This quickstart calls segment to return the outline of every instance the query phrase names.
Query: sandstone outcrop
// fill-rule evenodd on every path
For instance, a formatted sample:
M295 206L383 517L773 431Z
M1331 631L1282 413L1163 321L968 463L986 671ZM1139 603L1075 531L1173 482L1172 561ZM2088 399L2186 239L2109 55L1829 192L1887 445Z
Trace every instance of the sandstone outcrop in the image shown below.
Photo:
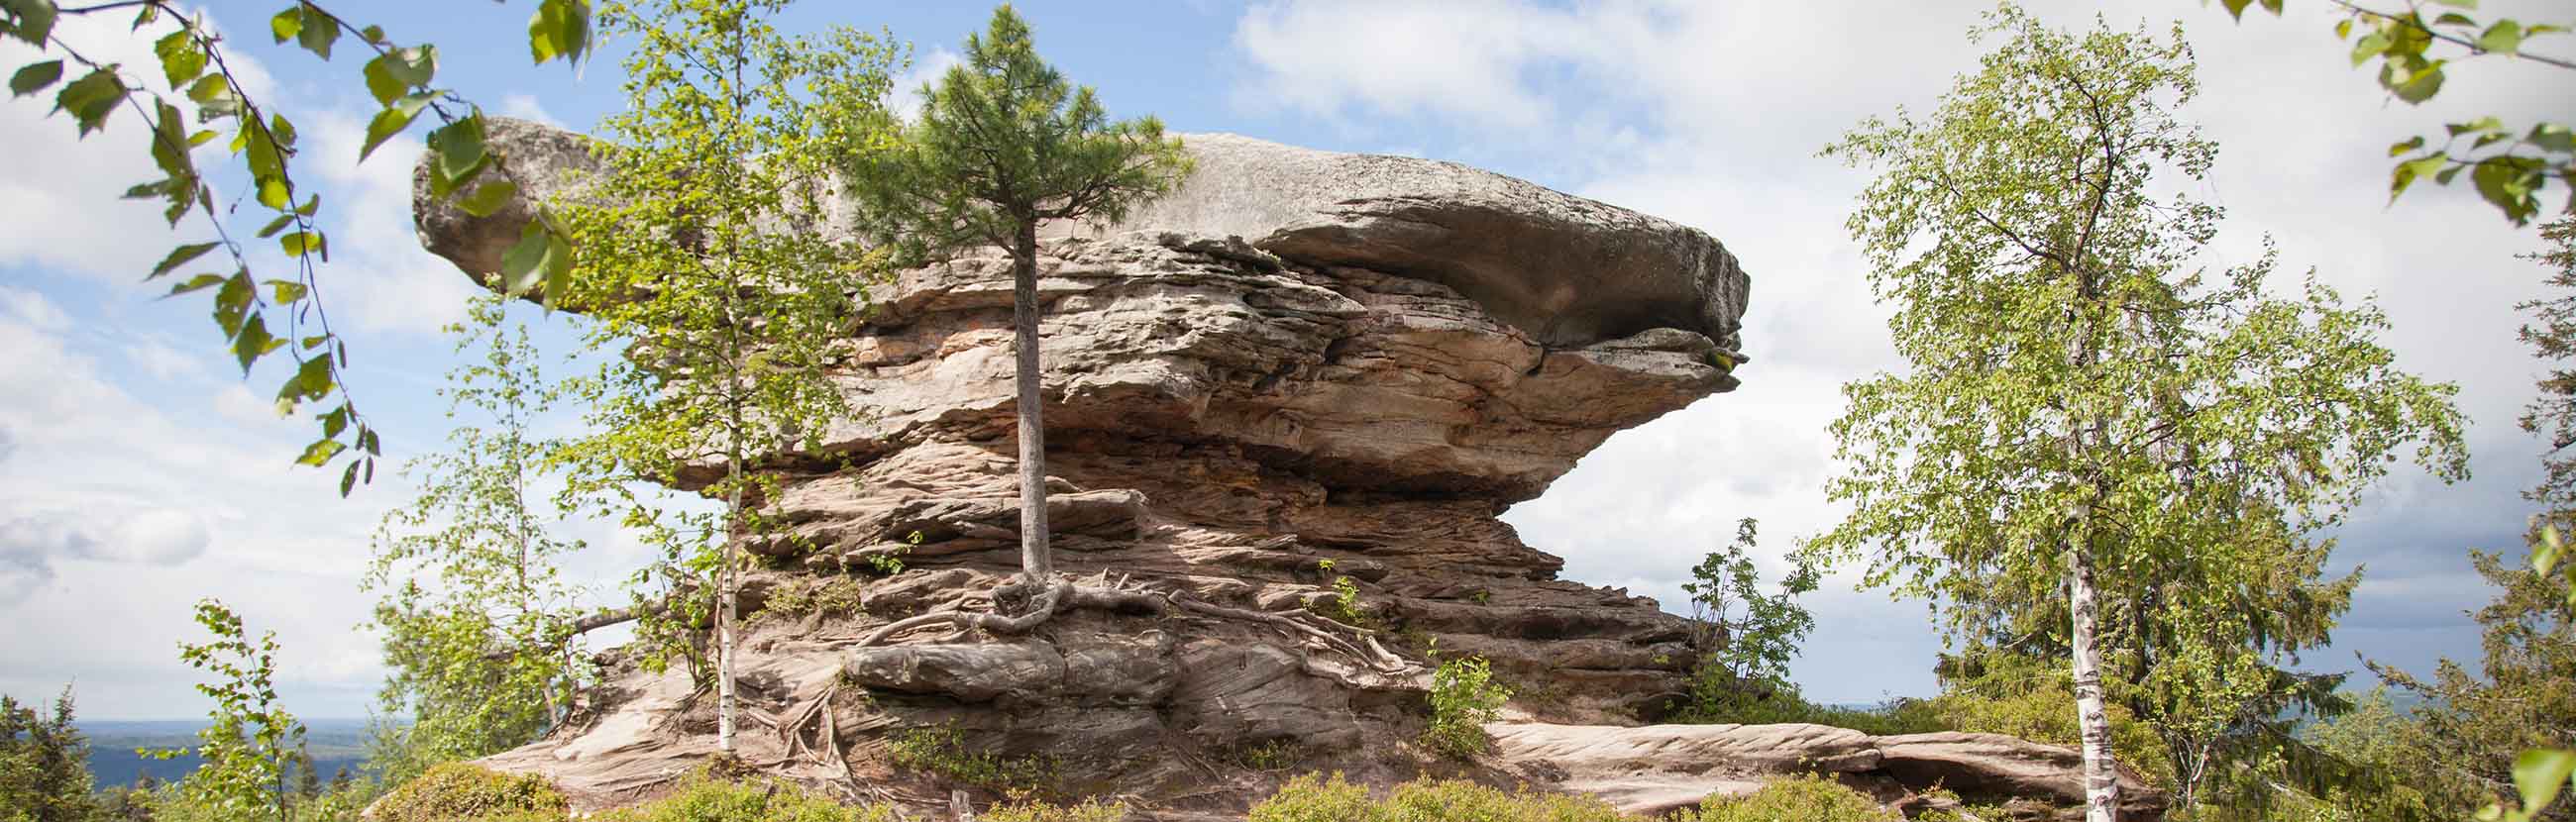
M1788 774L1828 774L1891 805L1913 812L1960 805L2003 806L2018 820L2080 820L2083 792L2078 751L1997 734L1945 733L1875 736L1848 729L1809 724L1737 725L1580 726L1505 722L1489 726L1499 754L1537 784L1600 796L1629 813L1654 814L1696 805L1706 797L1756 791L1767 779ZM2122 768L2122 819L2153 820L2165 811L2166 796L2146 784L2135 771ZM1936 786L1956 796L1934 795L1929 789Z
M1009 267L992 249L851 289L859 317L831 375L857 412L829 428L821 453L776 455L789 476L765 509L793 534L752 546L764 564L745 584L744 759L853 796L930 804L945 799L943 779L896 766L888 743L930 730L1006 760L1039 763L1047 781L1080 793L1117 796L1174 817L1235 813L1288 770L1339 770L1379 784L1430 772L1522 779L1511 758L1458 766L1415 750L1431 653L1483 655L1518 693L1512 711L1525 722L1620 726L1655 720L1699 654L1692 625L1645 598L1557 579L1562 561L1522 543L1498 513L1540 493L1609 435L1735 387L1747 277L1718 241L1695 229L1450 163L1325 153L1225 135L1187 136L1198 166L1181 190L1116 227L1055 226L1040 256L1051 526L1059 571L1117 581L1165 607L1078 608L1021 637L907 634L891 645L853 651L858 636L897 619L961 605L983 609L1017 564ZM584 804L611 804L651 792L712 751L712 704L679 672L654 674L621 661L576 723L490 764L546 773ZM575 198L593 147L575 135L505 120L491 130L525 196ZM528 216L526 203L480 219L427 200L415 202L424 245L482 280ZM845 231L836 215L807 215L793 224Z

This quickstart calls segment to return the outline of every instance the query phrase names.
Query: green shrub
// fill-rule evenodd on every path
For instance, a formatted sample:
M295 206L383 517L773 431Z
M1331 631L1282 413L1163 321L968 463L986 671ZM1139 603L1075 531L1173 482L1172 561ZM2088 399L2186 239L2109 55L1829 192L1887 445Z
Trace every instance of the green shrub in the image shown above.
M1736 797L1710 797L1697 812L1685 812L1678 817L1679 822L1782 822L1789 819L1804 822L1901 822L1901 815L1884 809L1869 797L1825 777L1809 775L1773 781L1754 793Z
M379 822L459 822L466 819L484 822L534 822L567 819L567 804L564 796L542 777L522 774L503 774L463 762L433 765L416 778L394 789L378 803L374 817Z
M1613 807L1597 798L1527 792L1509 793L1464 781L1418 781L1399 786L1384 800L1374 800L1366 787L1347 783L1339 773L1326 778L1310 774L1296 778L1250 810L1247 822L1619 822L1622 818Z
M888 808L869 806L845 806L828 797L809 792L787 782L765 779L729 781L699 776L684 784L680 790L659 800L631 808L610 811L593 818L598 822L896 822L901 818Z
M1005 803L988 809L975 818L984 822L1120 822L1126 818L1126 808L1122 805L1100 803L1096 800L1086 800L1080 805L1058 806L1032 801L1020 801Z
M1794 686L1780 685L1765 693L1744 692L1704 695L1683 709L1672 721L1705 724L1723 723L1752 724L1810 723L1851 729L1874 735L1891 735L1957 730L1923 700L1896 699L1872 708L1851 708L1821 705L1805 700Z
M890 758L897 766L939 775L961 783L1009 793L1034 791L1054 782L1054 761L1041 757L1014 757L971 748L954 724L900 729L889 735Z
M1432 714L1430 724L1422 736L1424 745L1446 756L1464 759L1485 751L1489 741L1482 725L1496 719L1511 693L1508 688L1493 682L1490 666L1483 658L1470 656L1444 661L1434 673L1429 697Z

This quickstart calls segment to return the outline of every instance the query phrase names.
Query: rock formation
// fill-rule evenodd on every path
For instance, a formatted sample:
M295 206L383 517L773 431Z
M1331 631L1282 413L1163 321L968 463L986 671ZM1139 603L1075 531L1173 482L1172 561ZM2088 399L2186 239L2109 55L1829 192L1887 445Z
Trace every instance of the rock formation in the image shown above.
M1719 242L1694 229L1451 163L1303 150L1229 135L1187 136L1198 170L1173 194L1116 226L1055 226L1040 258L1051 522L1059 569L1205 608L1078 609L1020 637L905 635L889 646L852 651L856 637L897 618L985 601L1016 566L1008 264L997 250L903 273L872 286L833 376L857 413L830 428L823 454L779 455L790 476L766 509L795 535L754 546L766 566L747 582L744 678L746 760L814 784L897 801L936 801L935 779L892 766L887 739L936 727L975 749L1046 764L1047 779L1078 793L1117 795L1170 815L1236 813L1287 765L1385 782L1431 771L1518 780L1551 754L1506 743L1498 760L1456 766L1416 751L1429 654L1483 655L1518 693L1513 715L1528 722L1623 726L1654 720L1698 655L1692 625L1644 598L1556 579L1561 560L1523 544L1497 514L1538 494L1608 436L1734 386L1748 278ZM712 707L680 672L653 676L623 662L578 723L490 764L547 773L582 802L604 805L649 792L712 751ZM490 131L530 197L568 196L591 161L580 137L502 119ZM415 204L424 244L482 279L527 217L524 205L478 220L425 198Z

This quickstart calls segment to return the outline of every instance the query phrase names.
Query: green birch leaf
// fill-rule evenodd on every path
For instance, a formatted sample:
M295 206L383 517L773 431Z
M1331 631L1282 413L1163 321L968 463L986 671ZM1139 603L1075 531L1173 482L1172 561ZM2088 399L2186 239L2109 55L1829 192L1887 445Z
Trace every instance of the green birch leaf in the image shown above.
M207 63L207 56L188 30L183 29L169 33L155 42L155 50L169 85L173 89L180 88L201 76Z
M270 17L270 28L275 43L282 44L299 36L304 20L302 3L299 3Z
M360 157L362 161L385 142L405 130L430 100L429 96L424 94L399 99L378 113L369 123Z
M224 283L227 278L223 275L211 273L202 273L174 286L165 297L174 296L189 293L218 285Z
M507 180L493 180L482 185L458 201L458 207L476 218L489 216L508 203L517 192L517 185Z
M330 59L330 49L340 34L340 27L335 19L308 5L299 5L304 18L297 34L298 44L325 60Z
M2576 152L2576 133L2571 133L2569 126L2553 123L2539 123L2532 128L2526 138L2529 142L2546 151L2561 153Z
M326 464L346 448L345 444L333 439L327 438L313 441L296 460L298 464L318 467Z
M124 98L127 89L112 69L95 70L64 86L57 95L55 110L71 113L79 123L79 132L82 137L102 128L107 117Z
M0 0L0 11L5 11L17 22L8 28L7 33L39 48L43 47L58 18L58 10L52 0Z
M63 73L63 60L54 60L29 64L20 68L12 75L10 86L14 97L22 97L37 93L59 81Z
M500 283L504 292L515 295L528 293L530 289L540 284L546 272L546 266L554 242L539 221L532 220L523 226L520 240L506 253L501 262Z
M2502 54L2513 54L2517 52L2524 35L2518 23L2513 20L2501 20L2491 26L2479 36L2476 42L2478 48L2491 53Z
M284 178L272 176L260 179L257 185L257 199L263 205L273 209L285 210L292 204L292 192Z
M187 244L176 247L156 265L146 279L154 279L164 275L218 247L220 242L204 242L206 243Z
M2576 751L2549 749L2535 749L2521 752L2516 758L2513 768L2513 779L2525 811L2538 811L2546 808L2568 784L2572 774L2576 774Z
M238 333L234 335L232 350L244 374L247 375L257 359L275 348L281 341L274 338L267 329L263 317L255 314L247 317Z

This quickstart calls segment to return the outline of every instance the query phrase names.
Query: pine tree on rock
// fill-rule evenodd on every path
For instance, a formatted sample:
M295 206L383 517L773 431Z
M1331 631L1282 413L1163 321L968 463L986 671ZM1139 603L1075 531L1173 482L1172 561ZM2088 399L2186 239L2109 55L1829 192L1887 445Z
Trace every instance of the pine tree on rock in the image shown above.
M907 124L887 117L870 129L867 144L850 146L842 166L869 232L911 264L979 245L999 246L1009 253L1012 271L1023 586L1032 586L1041 601L1026 625L995 620L988 627L1025 630L1057 606L1046 518L1045 455L1037 282L1038 231L1043 222L1085 220L1116 221L1134 207L1170 189L1189 168L1178 139L1167 139L1158 120L1147 117L1110 123L1091 88L1073 86L1035 53L1029 26L1007 4L997 8L985 33L968 38L963 62L925 90L918 120Z

